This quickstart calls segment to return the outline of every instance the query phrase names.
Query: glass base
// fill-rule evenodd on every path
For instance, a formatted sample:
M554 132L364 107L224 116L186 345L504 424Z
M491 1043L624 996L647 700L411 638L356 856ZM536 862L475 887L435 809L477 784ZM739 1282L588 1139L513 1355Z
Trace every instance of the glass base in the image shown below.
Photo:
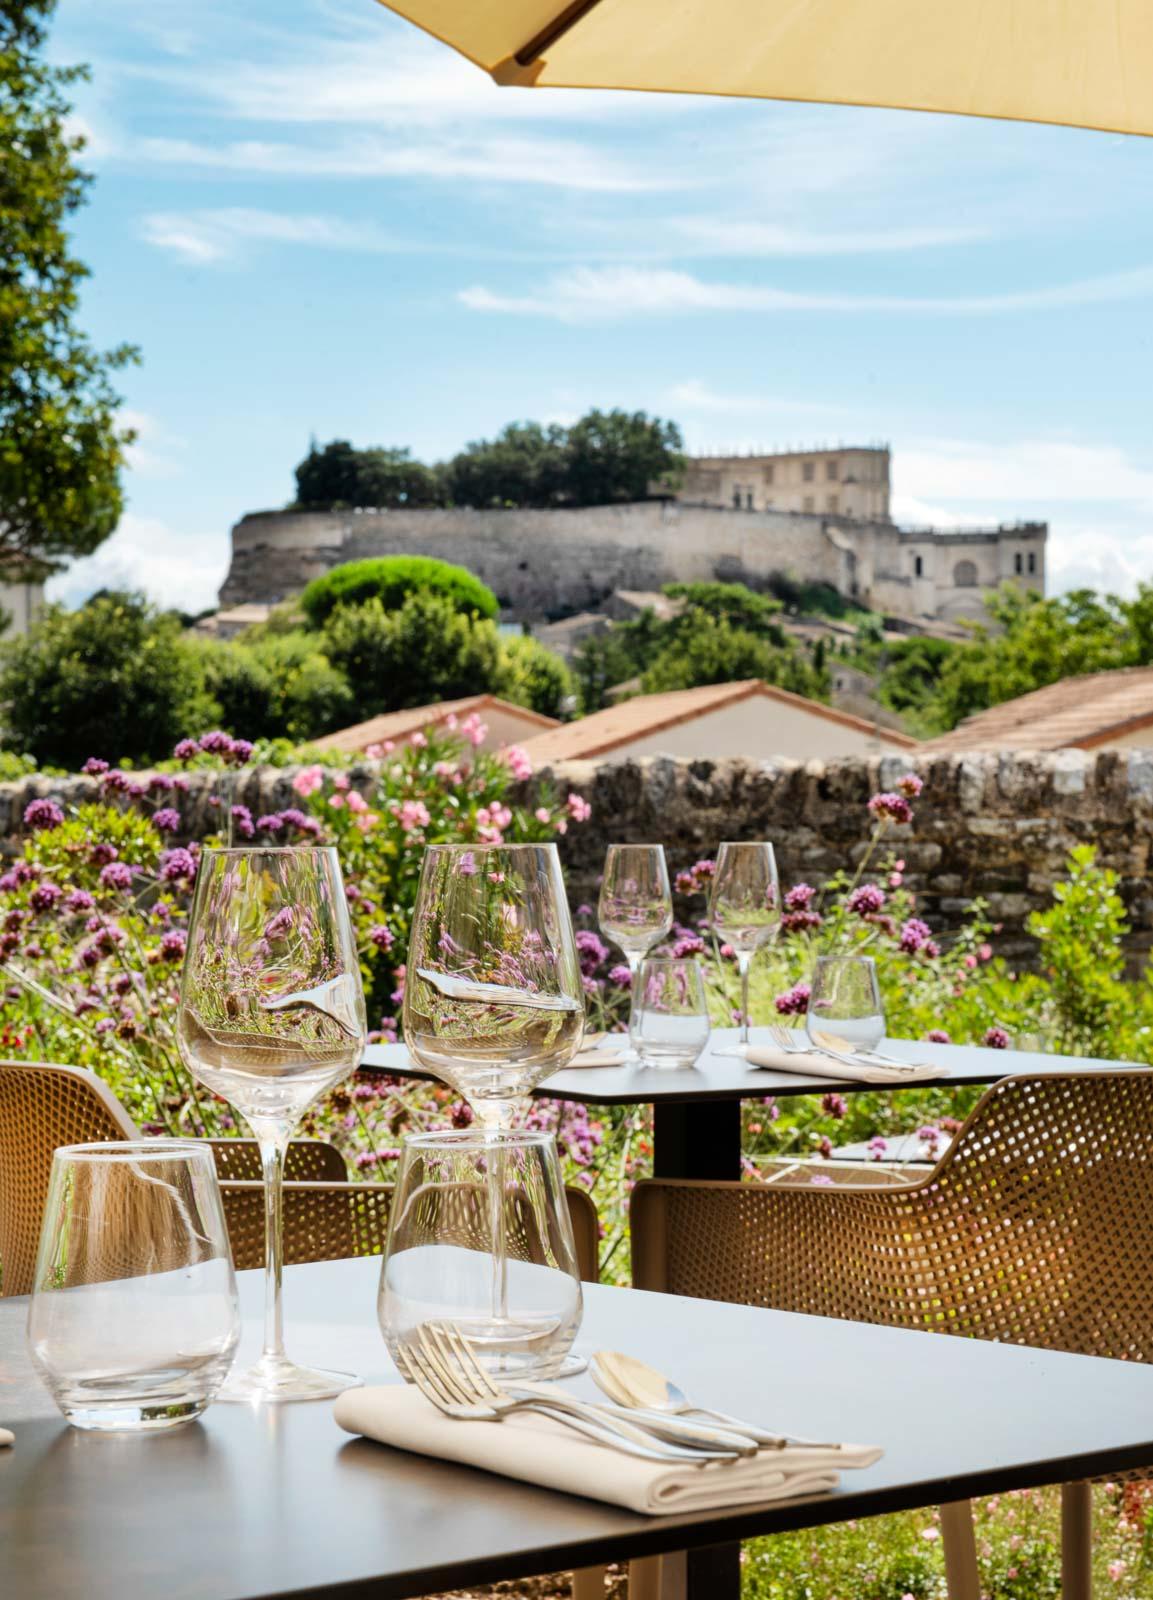
M252 1367L230 1375L216 1397L218 1401L246 1403L279 1403L331 1399L351 1388L361 1386L364 1380L356 1375L335 1371L302 1367L285 1357L262 1356Z
M747 1059L750 1045L738 1043L722 1050L716 1050L710 1053L719 1058L726 1058Z
M574 1353L570 1353L564 1359L556 1370L550 1375L552 1379L563 1379L578 1376L587 1370L589 1363L587 1357Z
M209 1397L166 1404L142 1404L132 1405L109 1403L90 1405L78 1405L58 1397L59 1407L67 1422L78 1429L105 1432L149 1432L166 1430L199 1418L209 1403Z

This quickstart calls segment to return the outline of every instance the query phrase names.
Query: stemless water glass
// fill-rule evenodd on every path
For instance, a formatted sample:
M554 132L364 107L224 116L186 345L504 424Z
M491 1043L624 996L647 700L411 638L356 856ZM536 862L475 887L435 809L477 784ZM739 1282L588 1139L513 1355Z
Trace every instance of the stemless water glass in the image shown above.
M633 987L629 1028L630 1040L639 1059L647 1066L679 1068L691 1067L707 1043L710 1027L707 999L700 965L695 959L649 958L643 962Z
M154 1140L65 1146L54 1153L29 1311L29 1353L67 1420L79 1428L112 1431L165 1429L197 1417L215 1396L227 1374L239 1336L239 1305L213 1153L207 1144L189 1140Z
M404 1040L415 1061L459 1091L486 1127L508 1126L516 1106L542 1079L566 1065L579 1050L584 1028L583 988L563 878L555 844L490 846L432 845L426 849L410 937L403 1007Z
M875 963L872 958L860 956L821 956L815 963L805 1029L814 1046L842 1052L871 1051L879 1045L885 1034L885 1023Z
M710 920L719 941L730 946L736 955L741 986L741 1019L738 1045L723 1054L742 1056L747 1054L749 1040L749 970L755 950L775 937L781 922L781 901L778 876L773 846L766 842L722 842L719 849L709 903Z
M251 1371L230 1379L221 1398L279 1401L327 1398L360 1381L348 1375L300 1368L284 1352L281 1301L283 1167L290 1135L308 1105L357 1066L366 1042L366 1017L357 955L339 863L333 848L295 848L206 850L200 858L177 1023L181 1055L198 1081L230 1102L248 1123L260 1144L266 1199L266 1315L263 1353Z
M537 1379L559 1373L581 1322L582 1299L572 1231L554 1139L543 1132L474 1129L410 1136L405 1142L396 1182L388 1241L382 1267L378 1307L381 1328L392 1355L427 1322L451 1322L457 1326L484 1365L495 1374ZM491 1250L495 1206L506 1247L500 1314L494 1317L493 1274L499 1269Z

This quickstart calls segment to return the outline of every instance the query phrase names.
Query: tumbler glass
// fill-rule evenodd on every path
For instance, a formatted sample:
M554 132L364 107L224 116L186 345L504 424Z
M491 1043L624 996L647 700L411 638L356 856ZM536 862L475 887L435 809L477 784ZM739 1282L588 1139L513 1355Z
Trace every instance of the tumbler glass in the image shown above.
M644 1065L667 1068L687 1068L694 1064L708 1041L710 1026L707 1000L700 966L696 959L650 958L643 962L632 992L629 1032L633 1048Z
M541 1131L473 1129L410 1136L405 1142L398 1171L378 1301L379 1324L393 1356L426 1322L453 1323L491 1373L520 1379L549 1377L560 1371L581 1323L582 1298L571 1223L553 1135ZM503 1242L504 1258L492 1248L494 1238Z
M805 1028L811 1041L818 1049L826 1047L842 1052L867 1052L875 1049L885 1036L885 1021L875 962L870 956L821 956L814 966Z
M212 1147L193 1140L152 1140L65 1146L54 1153L29 1312L28 1339L31 1356L67 1420L76 1427L101 1430L161 1430L197 1417L213 1399L230 1366L239 1335L239 1303Z

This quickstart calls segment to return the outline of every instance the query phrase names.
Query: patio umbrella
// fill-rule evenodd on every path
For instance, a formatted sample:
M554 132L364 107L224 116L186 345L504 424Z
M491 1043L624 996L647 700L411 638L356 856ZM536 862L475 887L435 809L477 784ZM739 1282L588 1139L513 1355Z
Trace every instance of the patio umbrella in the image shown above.
M388 0L389 7L459 51L504 86L633 89L866 105L946 112L1153 134L1153 0L571 0Z

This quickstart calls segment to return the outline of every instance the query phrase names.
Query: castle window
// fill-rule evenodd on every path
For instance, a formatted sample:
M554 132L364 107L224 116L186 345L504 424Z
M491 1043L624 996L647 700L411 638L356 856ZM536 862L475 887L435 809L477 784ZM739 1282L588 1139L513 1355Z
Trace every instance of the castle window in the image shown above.
M1021 575L1023 571L1023 560L1021 552L1017 552L1014 557L1014 569L1016 575Z
M923 575L923 558L919 555L914 556L914 576L920 579Z
M763 477L766 485L772 485L774 481L774 467L772 463L767 463L763 470Z
M1031 551L1028 555L1028 573L1035 576L1036 570L1036 554Z
M826 464L826 475L828 481L833 482L838 481L838 473L839 465L837 459L831 459Z
M957 563L954 569L953 577L954 587L976 587L978 580L977 568L974 562L968 560L964 560Z
M839 497L835 492L826 496L826 507L827 511L834 514L839 511Z
M802 510L806 513L812 513L815 509L815 502L814 497L810 495L803 498Z
M802 463L802 476L804 482L809 483L814 481L815 467L815 463L811 461L806 461Z
M740 509L741 505L741 488L737 486L733 488L732 499L732 504L735 509Z
M750 511L754 509L754 498L753 491L750 489L746 491L746 509L750 510Z

